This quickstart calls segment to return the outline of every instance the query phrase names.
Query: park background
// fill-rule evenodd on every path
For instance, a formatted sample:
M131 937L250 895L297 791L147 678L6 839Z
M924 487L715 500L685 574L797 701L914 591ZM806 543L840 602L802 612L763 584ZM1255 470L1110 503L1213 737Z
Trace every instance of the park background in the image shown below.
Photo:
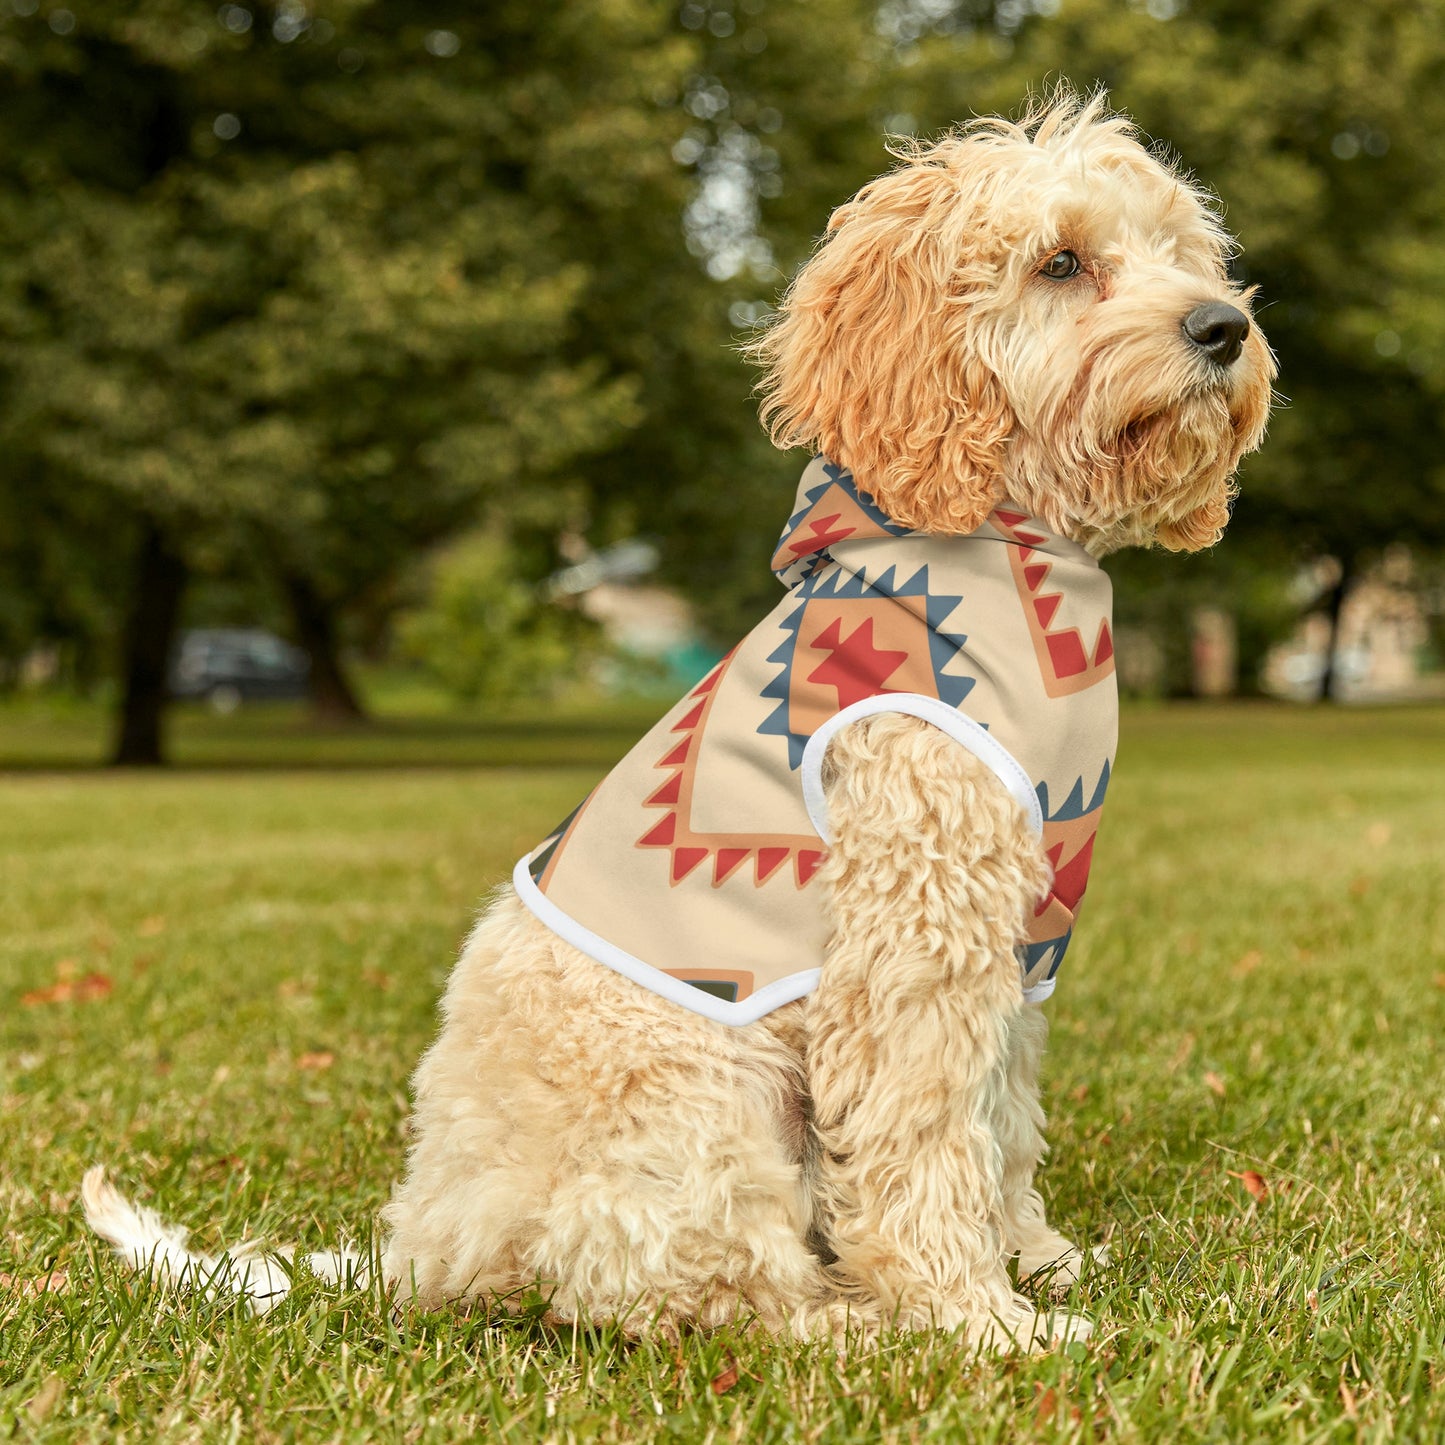
M1439 1439L1445 1374L1439 1037L1445 1018L1445 778L1445 5L1436 0L474 0L474 4L0 0L0 943L0 1432L55 1439L812 1438ZM1086 920L1057 1000L1047 1093L1056 1151L1044 1187L1065 1229L1115 1246L1078 1301L1102 1323L1095 1346L998 1370L942 1339L851 1361L732 1334L667 1350L462 1314L399 1322L365 1289L329 1295L307 1280L263 1328L222 1302L166 1303L88 1247L73 1215L79 1171L98 1158L213 1247L248 1230L313 1244L367 1231L404 1152L406 1073L432 1032L435 1000L478 899L776 593L766 563L804 461L767 446L739 353L839 203L889 163L884 140L1003 110L1060 78L1098 85L1221 198L1280 369L1281 402L1222 545L1201 557L1137 553L1113 558L1125 703L1119 767ZM306 697L167 699L184 636L258 628L305 653Z

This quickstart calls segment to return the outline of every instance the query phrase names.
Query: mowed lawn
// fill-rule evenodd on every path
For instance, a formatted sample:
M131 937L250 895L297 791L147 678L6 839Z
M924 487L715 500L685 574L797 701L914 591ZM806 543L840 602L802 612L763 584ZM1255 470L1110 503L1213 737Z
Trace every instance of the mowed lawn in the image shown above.
M192 1226L202 1248L252 1233L320 1248L346 1233L364 1242L404 1158L407 1073L434 1030L434 1002L477 903L632 737L641 719L525 718L502 728L395 729L364 741L296 740L284 725L244 748L201 728L181 754L213 766L156 776L34 770L0 775L0 1437L48 1440L801 1440L1433 1441L1445 1438L1445 1086L1445 712L1237 708L1129 710L1085 918L1054 1001L1046 1090L1054 1149L1043 1186L1062 1229L1113 1249L1074 1300L1099 1322L1094 1341L1048 1357L976 1360L956 1338L910 1336L840 1362L832 1350L730 1335L635 1347L606 1332L555 1335L533 1320L491 1322L483 1311L394 1315L373 1291L332 1291L307 1278L272 1316L151 1290L87 1241L76 1210L81 1171L105 1160L135 1197ZM0 756L54 763L76 756L60 735L4 731Z

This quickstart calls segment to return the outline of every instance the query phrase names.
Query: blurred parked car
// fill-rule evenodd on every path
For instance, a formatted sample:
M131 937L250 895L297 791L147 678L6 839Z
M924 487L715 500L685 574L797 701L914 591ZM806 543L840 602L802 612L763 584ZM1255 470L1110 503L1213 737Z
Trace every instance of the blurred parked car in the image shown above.
M194 629L183 634L172 664L169 681L171 695L179 699L205 699L218 712L231 713L245 701L301 698L306 696L310 664L305 652L264 629Z

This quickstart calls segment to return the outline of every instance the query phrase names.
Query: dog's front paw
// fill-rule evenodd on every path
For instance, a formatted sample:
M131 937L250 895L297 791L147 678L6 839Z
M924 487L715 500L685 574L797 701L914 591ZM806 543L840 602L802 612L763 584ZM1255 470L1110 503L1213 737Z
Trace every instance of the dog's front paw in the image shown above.
M1103 1244L1092 1247L1086 1254L1061 1236L1056 1236L1053 1242L1026 1250L1021 1250L1018 1259L1018 1283L1056 1295L1065 1294L1079 1281L1088 1260L1097 1265L1108 1263L1109 1247Z
M980 1351L999 1352L1023 1351L1033 1353L1088 1339L1094 1326L1086 1316L1060 1311L1040 1311L1032 1301L1016 1295L1009 1307L991 1316L985 1324L970 1332L969 1339Z

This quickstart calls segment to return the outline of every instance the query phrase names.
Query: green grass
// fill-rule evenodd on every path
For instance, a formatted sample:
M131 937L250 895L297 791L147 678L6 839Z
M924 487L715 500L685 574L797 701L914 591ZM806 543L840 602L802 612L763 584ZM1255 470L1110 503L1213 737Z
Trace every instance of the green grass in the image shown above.
M39 770L0 777L0 1436L44 1440L802 1440L1433 1441L1445 1438L1445 1188L1440 1051L1445 1002L1445 710L1307 711L1243 708L1129 711L1086 918L1050 1010L1055 1027L1046 1087L1055 1150L1044 1185L1061 1228L1114 1249L1079 1292L1100 1330L1091 1345L1036 1359L976 1362L951 1338L905 1338L840 1364L830 1351L721 1336L671 1350L455 1312L397 1319L368 1291L330 1291L307 1279L271 1317L155 1292L94 1248L76 1217L76 1185L88 1162L109 1161L134 1195L195 1228L202 1247L252 1232L318 1247L367 1229L403 1159L407 1072L432 1032L435 997L479 899L637 731L639 717L567 714L487 726L432 720L334 740L308 732L289 714L185 722L177 751L190 764L270 764L146 776ZM75 765L83 715L64 747L0 716L0 757ZM1257 1202L1234 1176L1250 1169L1271 1185ZM741 1374L730 1391L711 1388L733 1356Z

